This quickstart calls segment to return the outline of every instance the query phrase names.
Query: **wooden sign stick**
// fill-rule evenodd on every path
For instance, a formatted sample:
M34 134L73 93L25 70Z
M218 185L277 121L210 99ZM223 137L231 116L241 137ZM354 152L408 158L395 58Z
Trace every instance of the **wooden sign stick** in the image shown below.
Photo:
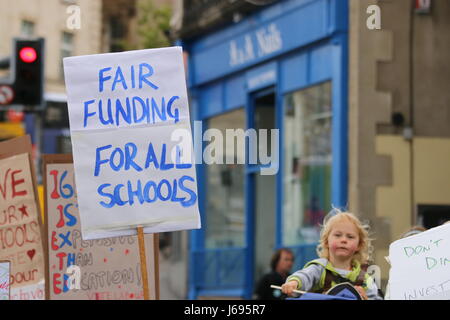
M137 227L138 237L139 247L140 261L142 277L144 296L144 300L150 300L149 293L148 277L147 268L146 254L145 245L145 241L143 227Z

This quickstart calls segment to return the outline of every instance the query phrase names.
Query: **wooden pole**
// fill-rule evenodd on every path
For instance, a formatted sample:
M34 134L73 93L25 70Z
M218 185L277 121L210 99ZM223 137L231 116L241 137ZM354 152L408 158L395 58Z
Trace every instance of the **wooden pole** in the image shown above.
M297 290L293 290L294 293L304 294L308 292ZM281 286L271 285L270 287L272 288L281 290Z
M146 252L145 247L145 241L143 227L139 227L137 228L138 234L139 250L140 256L140 261L142 277L144 296L144 300L150 300L149 293L148 277L147 268Z

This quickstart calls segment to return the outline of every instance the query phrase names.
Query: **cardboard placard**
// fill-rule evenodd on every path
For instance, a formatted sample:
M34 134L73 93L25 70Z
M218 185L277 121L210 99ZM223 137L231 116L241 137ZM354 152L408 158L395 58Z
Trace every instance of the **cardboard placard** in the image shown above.
M391 266L389 277L390 295L391 299L396 300L419 300L431 297L438 299L448 299L450 288L450 224L446 224L426 231L419 234L398 240L391 244L389 250L389 259Z
M11 300L40 300L45 298L44 289L45 263L42 239L42 225L34 167L32 163L31 154L32 150L30 136L24 136L0 143L0 260L7 260L11 262Z
M10 262L8 261L0 261L0 301L3 300L10 300Z
M53 300L59 299L69 300L118 300L143 299L143 288L140 264L139 249L137 236L125 236L95 240L83 240L81 236L80 216L78 210L77 194L74 179L74 169L71 155L44 155L43 160L45 207L45 237L48 254L48 267L46 274L46 288L47 298ZM158 251L158 235L145 235L145 240L147 252L147 267L150 275L149 282L150 299L159 299Z
M198 209L197 182L195 168L186 85L181 46L168 48L152 49L64 58L64 65L74 163L83 239L97 239L114 236L135 235L138 227L144 227L144 233L153 233L200 228L200 217Z

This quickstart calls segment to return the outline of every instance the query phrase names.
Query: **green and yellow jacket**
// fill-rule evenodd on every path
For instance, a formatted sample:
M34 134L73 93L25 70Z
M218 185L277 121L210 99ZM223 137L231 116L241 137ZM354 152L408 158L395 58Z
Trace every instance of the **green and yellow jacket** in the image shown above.
M303 269L296 272L287 278L286 282L293 280L297 280L298 284L297 289L310 292L320 293L324 293L337 284L345 282L349 282L356 286L361 286L366 292L369 299L378 300L383 298L378 294L378 289L373 279L361 265L358 261L353 261L351 270L336 269L326 258L319 258L307 263Z

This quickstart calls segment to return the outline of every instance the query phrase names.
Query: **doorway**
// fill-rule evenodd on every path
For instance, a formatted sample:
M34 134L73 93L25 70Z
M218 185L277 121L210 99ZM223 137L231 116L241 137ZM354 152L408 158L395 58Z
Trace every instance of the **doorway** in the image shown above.
M253 270L253 280L254 286L260 277L265 273L270 271L270 260L276 245L276 175L261 175L260 171L261 165L259 161L257 165L250 165L250 182L252 186L250 194L251 207L252 209L251 215L254 229L253 246L254 253ZM258 155L261 153L270 157L271 155L271 147L270 130L276 128L275 88L272 88L256 93L252 97L252 109L250 113L251 117L249 127L255 129L257 133L259 143L259 129L267 129L267 145L258 145L257 149Z
M441 225L449 221L450 221L450 206L446 205L418 205L417 207L419 222L418 224L421 225L427 229L430 229Z

